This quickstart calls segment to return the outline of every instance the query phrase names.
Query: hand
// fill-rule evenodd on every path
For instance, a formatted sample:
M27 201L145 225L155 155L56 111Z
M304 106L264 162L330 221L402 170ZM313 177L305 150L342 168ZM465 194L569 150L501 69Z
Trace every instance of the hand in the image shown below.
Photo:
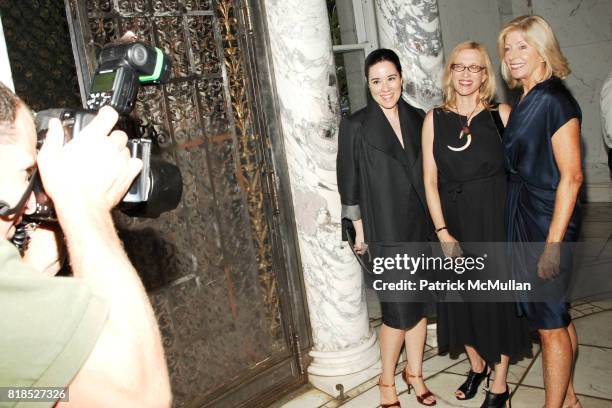
M442 250L446 258L460 257L463 253L462 249L458 242L447 230L443 230L438 233L438 238L440 242Z
M65 250L61 230L58 225L39 225L33 232L29 233L29 242L27 248L23 256L23 261L35 269L43 274L51 277L56 275L60 270L65 259Z
M553 280L559 276L560 268L560 243L546 243L542 254L539 259L538 264L538 269L537 271L538 277L544 280Z
M138 41L138 38L136 34L130 30L127 30L119 39L114 42L117 44L126 43L130 43Z
M47 136L38 156L38 165L45 190L54 203L58 216L75 216L84 212L92 214L108 212L119 203L129 188L132 182L141 169L142 163L139 159L131 158L126 146L127 138L126 133L119 131L111 131L118 118L117 112L110 107L103 107L89 125L82 129L78 137L63 145L64 133L60 121L56 119L50 120Z
M359 255L363 255L367 250L368 246L364 241L364 236L363 232L358 232L356 233L355 242L353 248L355 252Z

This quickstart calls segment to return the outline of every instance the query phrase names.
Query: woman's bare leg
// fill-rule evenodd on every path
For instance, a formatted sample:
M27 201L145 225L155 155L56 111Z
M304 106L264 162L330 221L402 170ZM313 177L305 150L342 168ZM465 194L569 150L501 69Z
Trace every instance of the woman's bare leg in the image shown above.
M501 355L500 363L495 364L495 376L492 384L490 388L490 392L497 394L504 393L506 389L507 377L509 366L509 356L505 355Z
M382 372L380 380L382 384L391 385L395 383L395 370L402 344L404 340L404 330L392 328L383 323L380 332L380 342L381 356ZM381 403L392 403L397 401L397 392L395 388L389 387L380 387L380 399Z
M416 325L405 333L405 339L407 362L406 368L408 373L414 375L422 375L424 347L426 338L427 320L426 318L422 318ZM426 386L422 378L413 377L409 379L414 388L417 395L422 395L429 391ZM429 404L436 400L432 395L423 401Z
M545 394L545 408L558 408L562 407L568 389L573 361L572 343L567 328L560 328L556 329L540 329L539 331L541 342L542 358Z
M572 352L573 358L572 369L570 375L570 379L567 392L565 398L563 406L565 407L580 408L582 407L580 403L577 403L577 398L573 384L574 372L577 354L578 346L576 329L572 321L567 328L571 343L572 347Z
M481 373L483 370L487 369L486 364L484 360L475 349L474 347L467 345L465 347L466 353L470 362L471 370L477 373ZM462 391L456 390L454 395L460 398L466 397Z

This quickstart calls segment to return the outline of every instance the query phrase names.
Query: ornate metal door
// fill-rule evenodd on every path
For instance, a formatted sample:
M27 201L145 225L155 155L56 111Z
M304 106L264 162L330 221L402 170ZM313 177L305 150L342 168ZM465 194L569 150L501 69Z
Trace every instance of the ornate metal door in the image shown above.
M164 340L176 407L263 406L305 380L302 353L310 344L304 298L296 254L290 201L280 193L287 184L281 141L276 129L268 67L269 61L260 10L239 0L67 0L66 4L82 94L88 89L95 64L96 50L131 29L141 39L162 48L173 59L173 74L169 85L141 89L134 115L155 127L160 136L158 150L162 156L180 167L184 180L183 200L179 208L154 220L132 219L121 215L118 221L129 255L139 270L152 299Z

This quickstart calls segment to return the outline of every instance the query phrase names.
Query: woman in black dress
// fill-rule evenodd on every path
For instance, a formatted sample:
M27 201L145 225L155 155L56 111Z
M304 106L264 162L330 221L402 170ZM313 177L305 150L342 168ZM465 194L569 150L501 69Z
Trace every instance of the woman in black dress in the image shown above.
M360 254L364 253L367 243L425 242L431 228L425 203L421 169L420 131L422 124L422 112L406 103L401 97L402 89L402 72L399 58L392 50L378 49L369 54L365 62L365 73L371 97L367 107L343 119L340 125L337 164L338 186L341 198L343 220L350 220L356 231L354 250ZM382 373L379 381L382 407L399 407L394 383L395 369L402 345L406 343L407 366L403 374L404 381L415 388L418 402L425 405L436 405L435 397L429 392L422 378L422 364L426 330L425 304L419 303L385 302L381 303L383 323L380 332Z
M504 169L501 136L511 108L506 104L494 105L491 101L495 91L495 78L489 57L483 46L475 42L467 41L456 45L447 61L443 77L444 104L428 113L425 119L422 136L425 189L430 213L439 239L446 256L458 255L459 242L501 242L505 241L504 212L506 189L506 174ZM456 392L456 399L466 400L474 397L479 386L488 373L488 366L495 368L494 381L481 407L501 407L510 399L506 379L510 359L529 353L530 345L528 331L524 321L517 317L515 303L477 303L473 302L451 303L439 302L438 307L438 341L440 349L447 349L453 354L459 354L465 347L471 367L467 380Z
M545 243L543 252L532 257L524 256L512 263L513 272L517 277L526 276L550 280L561 272L567 278L571 270L570 263L561 263L562 248L559 243L575 242L578 238L581 216L577 198L583 178L581 161L580 128L581 113L579 105L561 82L570 72L567 61L561 51L550 25L539 16L521 16L508 23L502 30L498 38L498 49L502 62L502 75L511 88L522 87L522 96L510 115L504 141L505 163L510 176L506 216L508 242L538 242ZM544 302L520 302L519 306L533 327L537 329L540 335L547 407L580 407L572 383L572 372L576 354L577 342L576 331L569 314L569 303L552 299Z

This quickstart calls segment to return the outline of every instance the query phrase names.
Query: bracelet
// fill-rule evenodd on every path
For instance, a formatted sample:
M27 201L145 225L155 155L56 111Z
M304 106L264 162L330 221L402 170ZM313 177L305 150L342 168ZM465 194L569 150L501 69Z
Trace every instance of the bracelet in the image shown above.
M436 235L437 234L443 230L447 230L447 228L448 227L444 226L442 227L441 227L435 230Z

